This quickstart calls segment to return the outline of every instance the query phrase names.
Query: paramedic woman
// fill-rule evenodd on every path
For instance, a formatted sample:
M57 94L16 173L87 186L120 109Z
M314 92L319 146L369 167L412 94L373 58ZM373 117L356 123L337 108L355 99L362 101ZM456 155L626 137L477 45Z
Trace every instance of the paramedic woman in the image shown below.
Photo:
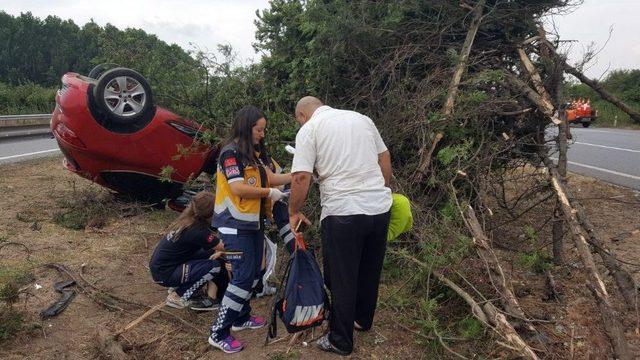
M230 330L237 331L262 328L265 324L264 318L251 315L250 301L253 288L259 280L262 261L264 241L264 221L271 210L271 203L281 199L287 195L275 187L290 183L291 174L276 174L266 165L269 159L264 142L267 121L265 115L255 106L245 106L236 113L230 136L221 150L216 177L216 190L213 226L217 228L225 245L226 257L231 264L232 270L231 279L223 298L217 319L213 323L210 336L208 340L210 344L226 353L233 353L241 351L244 345L230 334Z

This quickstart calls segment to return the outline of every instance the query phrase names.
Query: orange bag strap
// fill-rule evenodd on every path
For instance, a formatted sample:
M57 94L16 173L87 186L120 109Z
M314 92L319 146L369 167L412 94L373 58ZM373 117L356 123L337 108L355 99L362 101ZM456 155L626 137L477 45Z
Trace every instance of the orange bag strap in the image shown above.
M306 245L304 241L303 237L301 233L298 233L298 230L301 224L302 224L302 220L300 220L297 225L294 231L295 235L294 251L298 249L306 250Z

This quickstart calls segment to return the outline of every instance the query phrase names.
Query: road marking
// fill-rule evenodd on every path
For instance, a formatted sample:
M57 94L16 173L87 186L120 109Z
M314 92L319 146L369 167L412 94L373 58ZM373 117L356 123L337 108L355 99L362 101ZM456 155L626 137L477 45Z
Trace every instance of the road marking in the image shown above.
M640 181L640 176L637 176L629 174L619 172L598 167L570 161L567 161L568 164L574 165L582 167L599 171L612 174L615 175L629 178ZM555 158L551 158L552 160L556 161L559 159Z
M617 150L622 151L626 151L634 153L640 153L640 150L635 150L631 149L614 147L596 144L587 143L575 141L574 144L586 145L591 146L604 148L609 149Z
M49 149L51 150L46 150L29 153L16 155L9 156L0 158L0 161L6 160L23 157L29 156L42 154L54 152L58 152L61 150L57 149Z
M595 132L612 134L627 135L629 134L628 131L634 131L632 130L627 130L609 131L603 130L587 129L573 128L569 131L574 132L581 133L590 133Z

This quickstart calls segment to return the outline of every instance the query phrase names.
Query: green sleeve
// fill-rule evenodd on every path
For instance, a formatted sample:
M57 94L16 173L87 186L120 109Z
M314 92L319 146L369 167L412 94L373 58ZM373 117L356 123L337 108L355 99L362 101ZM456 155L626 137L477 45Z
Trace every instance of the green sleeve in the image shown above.
M390 213L390 220L387 237L387 240L390 241L398 237L399 235L408 231L413 227L413 217L411 211L411 207L409 199L403 195L399 194L392 194L393 201Z

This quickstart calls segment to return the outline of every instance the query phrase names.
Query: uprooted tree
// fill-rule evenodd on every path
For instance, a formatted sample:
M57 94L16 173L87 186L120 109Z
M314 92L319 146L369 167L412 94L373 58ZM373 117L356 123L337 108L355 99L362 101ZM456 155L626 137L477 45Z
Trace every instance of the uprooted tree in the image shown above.
M565 61L559 35L544 32L541 17L579 5L569 0L367 1L272 0L269 9L258 13L255 49L263 53L260 63L238 68L214 61L206 54L199 53L201 82L172 94L184 110L213 129L209 140L223 135L234 109L248 102L262 107L269 116L269 140L276 158L282 155L280 143L294 140L296 129L292 114L295 101L304 95L315 95L331 106L359 110L375 120L392 155L394 168L393 190L407 194L414 205L415 230L401 241L389 247L389 273L403 272L403 285L411 289L411 308L391 304L410 314L419 328L405 327L422 338L434 340L456 356L465 357L448 346L446 319L445 303L458 301L457 308L489 330L486 334L502 351L531 359L564 353L545 340L544 320L534 318L523 309L506 268L494 248L491 234L536 208L552 204L548 216L554 225L553 251L559 266L566 252L573 251L580 264L574 271L582 273L610 344L609 355L628 360L634 356L625 334L631 325L622 318L637 318L637 286L624 266L602 242L583 208L566 185L567 124L562 112L564 74L572 74L597 91L604 91ZM546 272L550 293L560 301L552 273ZM638 112L617 99L610 100L633 117ZM604 265L616 286L609 286L599 264ZM558 126L558 135L546 137L546 129ZM550 158L555 149L559 151L557 164ZM494 346L474 351L496 352ZM615 307L613 299L618 299L625 307ZM228 61L233 53L225 48Z

